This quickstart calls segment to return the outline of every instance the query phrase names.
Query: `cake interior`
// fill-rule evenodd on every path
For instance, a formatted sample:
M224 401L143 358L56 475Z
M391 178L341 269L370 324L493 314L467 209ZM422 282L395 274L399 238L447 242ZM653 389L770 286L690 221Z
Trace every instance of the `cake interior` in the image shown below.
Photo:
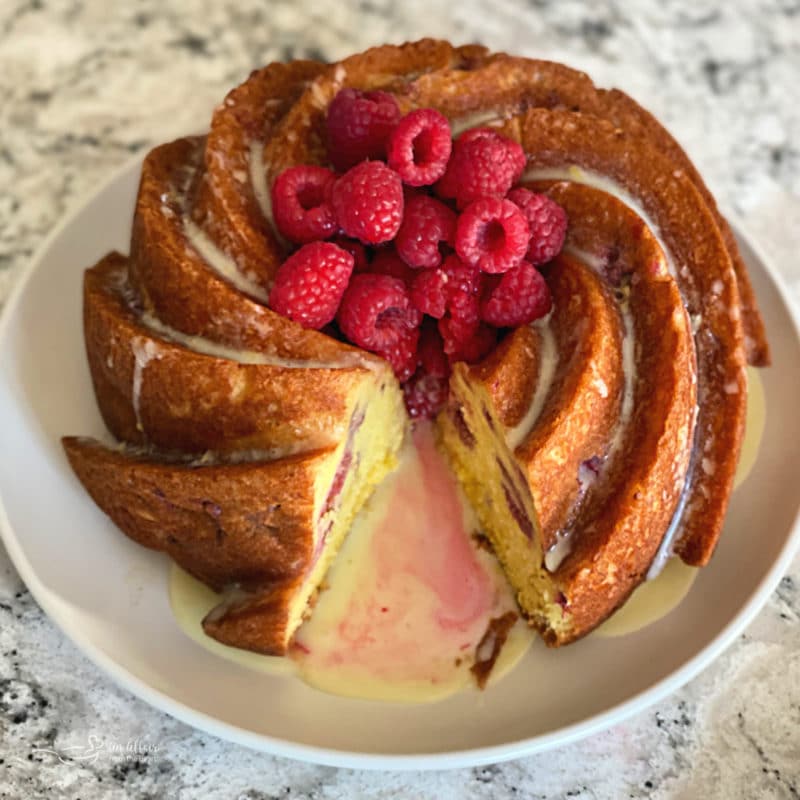
M348 432L332 457L319 472L317 477L314 504L315 511L314 552L310 566L291 605L287 628L290 637L310 611L310 603L334 560L358 512L375 489L397 465L399 452L403 442L407 425L402 395L394 379L386 373L378 385L368 381L357 397Z
M491 399L483 386L469 379L469 368L464 364L457 364L453 370L448 404L437 419L440 445L450 461L452 468L477 516L483 533L487 537L515 592L520 609L533 625L544 632L562 633L568 629L568 617L558 599L563 598L554 578L545 568L538 521L529 485L513 453L506 442L504 428L497 418Z

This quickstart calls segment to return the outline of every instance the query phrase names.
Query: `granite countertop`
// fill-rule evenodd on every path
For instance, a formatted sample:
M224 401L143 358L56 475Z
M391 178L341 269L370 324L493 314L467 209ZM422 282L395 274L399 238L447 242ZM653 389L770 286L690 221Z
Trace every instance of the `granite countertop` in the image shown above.
M112 4L97 0L5 0L0 13L0 305L33 251L67 209L132 154L179 134L203 128L219 98L253 68L271 60L305 56L333 59L375 43L433 35L566 62L588 71L598 83L626 89L653 111L682 141L724 207L737 213L780 268L796 303L800 295L800 1L789 0L645 0L636 4L605 0L591 4L570 0L465 0L453 6L426 1L363 0L359 5L328 1L147 0ZM445 798L800 797L800 560L796 560L761 614L720 660L668 700L609 730L562 749L497 766L428 774L359 772L308 765L256 753L193 730L121 690L81 654L42 613L0 550L0 797L120 798L124 797L227 798ZM158 744L158 757L112 758L106 749L87 761L54 758L41 750L78 742L106 744L108 739L132 748Z

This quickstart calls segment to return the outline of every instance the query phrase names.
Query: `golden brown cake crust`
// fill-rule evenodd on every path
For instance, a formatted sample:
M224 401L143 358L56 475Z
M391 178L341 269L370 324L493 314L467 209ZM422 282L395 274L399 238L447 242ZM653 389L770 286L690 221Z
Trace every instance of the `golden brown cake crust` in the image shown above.
M288 626L292 605L302 584L302 577L295 577L271 585L267 588L256 591L221 607L219 611L213 610L201 621L205 633L223 644L268 655L286 655L292 633Z
M622 323L610 290L596 273L575 259L565 255L558 258L547 272L554 303L551 325L560 357L553 384L534 429L514 452L526 469L540 523L544 550L554 545L560 532L566 529L581 487L577 478L582 462L603 455L619 415L623 389L622 346Z
M248 349L284 358L329 361L352 359L353 363L379 367L384 363L370 354L314 330L309 330L274 312L261 302L236 289L231 283L212 269L202 255L187 242L184 224L187 210L186 183L194 180L204 151L205 137L184 138L155 148L145 157L137 198L128 268L130 279L145 308L165 324L187 335L206 337L229 347Z
M492 400L499 421L507 427L512 428L521 422L527 411L538 382L540 370L540 344L539 335L532 326L522 326L510 332L486 358L471 369L474 378L483 384Z
M543 579L563 609L563 622L557 626L538 604L522 607L550 645L564 645L588 633L617 608L645 576L679 507L693 449L697 395L695 348L684 302L658 242L632 211L612 195L582 184L550 181L537 184L565 205L570 222L566 251L546 271L555 306L545 327L551 331L557 360L542 408L515 454L525 472L540 520L537 536L545 551L558 544L558 556ZM493 380L499 369L492 357L469 371L472 379L482 383L497 407L504 387ZM528 340L528 346L511 345L517 370L539 369L544 357L538 339ZM520 384L511 382L509 392L518 392ZM498 553L504 550L502 541L494 542Z
M742 313L742 321L745 338L745 347L748 363L755 366L767 366L772 362L764 325L751 282L734 234L728 222L719 211L715 200L696 168L677 142L653 115L620 90L599 90L601 106L600 115L626 130L651 140L657 149L665 153L689 178L710 210L719 229L732 263L736 278Z
M205 451L230 452L253 449L295 452L333 445L346 433L357 392L368 371L361 367L331 368L287 368L272 364L244 363L198 352L162 337L145 326L125 301L125 259L114 253L84 274L84 327L87 352L98 404L107 426L117 439L138 444L150 443L166 450L198 454ZM318 391L306 391L311 380Z
M691 342L686 320L682 324L674 314L679 298L674 286L664 281L638 297L633 292L631 300L637 335L650 344L643 349L632 419L621 450L604 481L598 483L595 493L589 496L574 525L581 535L554 576L567 600L572 636L561 637L557 644L564 644L590 631L620 606L645 576L655 556L678 505L692 448L695 394L693 371L685 366L692 361Z
M225 643L272 655L284 655L291 632L287 624L305 573L315 556L313 499L316 474L321 464L332 457L332 451L320 451L270 462L192 466L185 463L159 460L151 454L138 455L105 446L91 439L64 437L63 446L73 470L94 501L124 533L139 544L166 553L187 572L218 592L234 586L251 594L248 634L244 634L241 613L224 605L206 626L207 632Z
M235 582L250 590L301 574L312 558L314 521L313 492L316 472L320 464L333 456L329 449L269 462L193 466L185 461L172 462L142 453L107 447L91 439L66 437L62 443L74 471L98 506L131 538L146 547L167 552L182 568L217 591Z
M691 181L644 141L628 135L604 121L582 114L536 109L527 112L508 126L521 139L533 167L560 167L571 164L613 178L640 202L658 227L666 247L674 260L681 301L698 324L694 339L698 364L698 434L714 471L710 476L703 471L702 458L693 462L689 481L706 481L717 491L694 492L686 511L677 551L687 563L700 566L708 562L721 532L742 439L746 406L746 362L738 288L725 244L709 210ZM579 197L567 182L563 186L564 203L568 191ZM591 221L600 224L605 221L597 215Z
M269 288L275 272L283 259L284 248L274 229L262 212L250 181L241 179L251 171L251 143L268 141L274 127L291 107L308 84L325 69L326 65L313 61L297 60L286 64L274 63L252 73L245 82L231 91L214 114L204 150L204 179L198 182L191 215L223 251L232 255L244 274L252 274L265 289Z

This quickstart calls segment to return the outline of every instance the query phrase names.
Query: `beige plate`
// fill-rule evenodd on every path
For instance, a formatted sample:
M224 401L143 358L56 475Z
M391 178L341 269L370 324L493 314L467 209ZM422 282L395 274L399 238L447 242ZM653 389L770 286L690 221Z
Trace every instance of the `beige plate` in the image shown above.
M167 604L167 560L127 541L95 507L68 469L58 441L62 433L100 435L104 429L94 402L82 346L80 297L81 271L112 247L126 251L141 160L129 164L50 235L7 305L0 330L0 497L0 526L9 555L39 604L76 644L113 679L158 708L208 732L272 753L340 766L382 768L447 768L502 760L557 746L614 724L674 691L712 661L744 628L767 599L788 566L800 538L797 521L800 498L800 417L800 336L776 277L745 237L741 243L766 318L775 366L763 372L768 418L757 465L733 499L720 548L683 603L658 623L627 637L612 639L592 638L555 652L537 646L513 673L485 693L469 692L434 705L405 707L325 695L291 678L265 675L225 661L197 645L178 629Z

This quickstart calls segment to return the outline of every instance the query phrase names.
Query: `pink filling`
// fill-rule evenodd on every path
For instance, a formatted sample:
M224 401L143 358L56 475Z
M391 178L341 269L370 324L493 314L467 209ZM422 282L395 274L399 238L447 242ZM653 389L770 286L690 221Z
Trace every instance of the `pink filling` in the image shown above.
M357 411L352 417L349 428L344 453L335 473L333 481L320 516L322 518L337 505L351 466L356 470L358 466L358 457L356 456L354 465L353 442L355 433L365 419L364 411ZM319 534L311 559L310 568L315 564L321 554L333 524L333 519L329 519Z
M310 653L303 657L329 667L354 665L376 677L434 680L443 663L451 667L454 659L468 649L476 647L498 605L499 594L497 581L480 559L465 524L462 505L455 481L435 446L431 426L419 425L414 437L417 458L405 461L394 478L393 490L372 533L365 558L351 578L353 587L334 586L349 593L335 624L335 634L329 629L322 640L302 629L299 637Z
M380 554L384 559L383 565L387 570L398 569L415 576L438 596L440 606L437 619L444 628L461 628L477 619L483 611L491 606L494 598L494 588L488 576L476 558L475 551L464 528L462 507L454 479L435 446L430 426L420 426L413 437L422 468L421 486L400 486L387 515L387 523L379 536ZM426 529L417 531L420 549L401 549L401 563L397 563L397 538L408 535L400 523L404 513L418 502L425 509Z

